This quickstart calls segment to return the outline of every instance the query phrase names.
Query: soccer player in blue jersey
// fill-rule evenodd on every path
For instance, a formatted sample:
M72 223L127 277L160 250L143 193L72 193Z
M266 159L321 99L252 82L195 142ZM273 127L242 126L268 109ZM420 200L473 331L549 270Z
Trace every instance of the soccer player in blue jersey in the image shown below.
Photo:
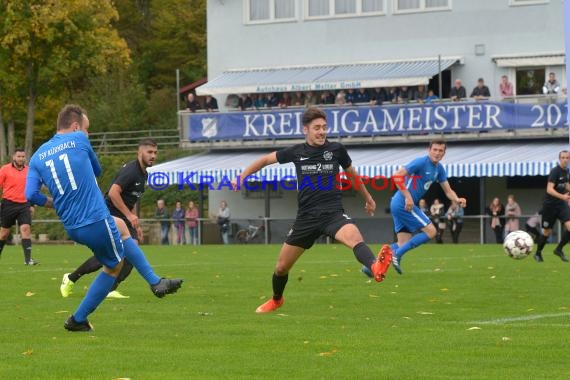
M427 242L436 236L437 230L431 221L417 205L419 201L435 181L439 183L448 199L455 201L462 207L466 207L466 199L458 197L448 183L446 171L440 163L445 154L447 143L443 140L434 140L430 142L427 155L415 159L395 172L392 176L392 181L398 188L391 201L390 208L394 224L394 229L397 236L397 243L392 243L392 264L397 273L402 274L401 265L401 259L407 252ZM363 272L370 275L363 267Z
M37 149L30 161L25 193L28 200L33 204L54 208L61 220L67 233L73 240L90 248L103 266L103 270L94 280L76 311L66 320L64 327L70 331L91 331L92 327L87 318L105 298L114 284L126 257L149 284L153 293L160 298L177 291L182 283L182 279L169 279L161 278L155 273L141 250L132 238L124 221L111 215L96 182L96 178L101 172L101 167L88 139L89 120L84 110L77 105L66 105L59 113L57 123L57 132L52 138ZM44 195L40 191L42 185L46 185L51 197Z

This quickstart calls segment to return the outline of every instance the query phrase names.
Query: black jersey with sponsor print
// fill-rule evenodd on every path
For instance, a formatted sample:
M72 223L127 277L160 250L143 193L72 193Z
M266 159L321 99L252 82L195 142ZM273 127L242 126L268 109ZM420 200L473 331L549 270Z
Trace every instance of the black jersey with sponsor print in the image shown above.
M338 176L341 167L345 170L350 167L352 162L343 144L327 141L323 146L313 147L305 143L295 145L277 152L277 161L282 164L292 162L296 166L298 197L298 214L319 212L330 212L343 210L342 197Z
M141 197L145 190L145 184L149 174L140 167L138 160L134 160L125 164L118 172L113 180L111 185L116 184L122 188L121 197L123 201L129 210L133 209L136 203ZM124 219L125 217L113 204L108 195L108 190L105 196L105 200L110 212L114 216L120 217Z
M570 181L570 177L568 169L564 169L558 165L552 169L550 173L548 178L548 182L554 183L554 190L562 194L568 193L566 186ZM566 202L558 198L552 196L546 193L544 200L544 206L558 206L565 205Z

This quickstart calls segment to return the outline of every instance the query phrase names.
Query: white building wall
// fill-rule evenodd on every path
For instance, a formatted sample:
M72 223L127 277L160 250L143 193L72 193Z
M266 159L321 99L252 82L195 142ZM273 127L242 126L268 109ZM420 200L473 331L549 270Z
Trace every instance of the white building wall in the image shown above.
M562 1L552 0L542 4L519 6L509 6L510 0L452 0L452 9L448 11L394 14L392 0L387 0L386 15L312 20L304 20L304 0L296 0L297 21L245 25L244 8L247 0L209 0L208 5L208 77L213 78L230 68L272 67L277 66L418 58L443 55L464 57L464 65L454 66L452 79L461 78L468 92L475 86L478 77L484 77L493 94L497 92L500 75L509 74L507 69L497 68L491 57L497 55L564 51ZM557 73L560 80L565 80L562 66L550 68ZM484 55L475 55L475 45L484 45Z

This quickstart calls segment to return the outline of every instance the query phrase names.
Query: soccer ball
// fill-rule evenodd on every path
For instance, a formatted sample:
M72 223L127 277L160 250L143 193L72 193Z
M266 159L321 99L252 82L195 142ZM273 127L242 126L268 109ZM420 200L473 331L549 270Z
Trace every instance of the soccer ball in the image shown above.
M510 257L514 259L522 259L527 257L532 251L534 244L533 238L525 231L520 230L509 233L506 237L504 241L503 246L505 253Z

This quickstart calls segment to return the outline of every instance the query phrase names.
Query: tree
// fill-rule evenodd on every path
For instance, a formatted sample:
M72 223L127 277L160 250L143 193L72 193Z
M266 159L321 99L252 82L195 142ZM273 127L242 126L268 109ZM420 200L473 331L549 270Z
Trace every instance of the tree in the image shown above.
M69 98L83 87L86 78L104 73L115 68L126 67L130 62L130 54L125 40L121 38L112 24L118 18L118 14L111 0L1 0L0 5L0 58L0 92L5 95L0 110L6 121L8 114L11 118L24 103L26 112L25 149L28 155L32 153L33 135L38 97L53 96L65 97L61 94L66 89Z

